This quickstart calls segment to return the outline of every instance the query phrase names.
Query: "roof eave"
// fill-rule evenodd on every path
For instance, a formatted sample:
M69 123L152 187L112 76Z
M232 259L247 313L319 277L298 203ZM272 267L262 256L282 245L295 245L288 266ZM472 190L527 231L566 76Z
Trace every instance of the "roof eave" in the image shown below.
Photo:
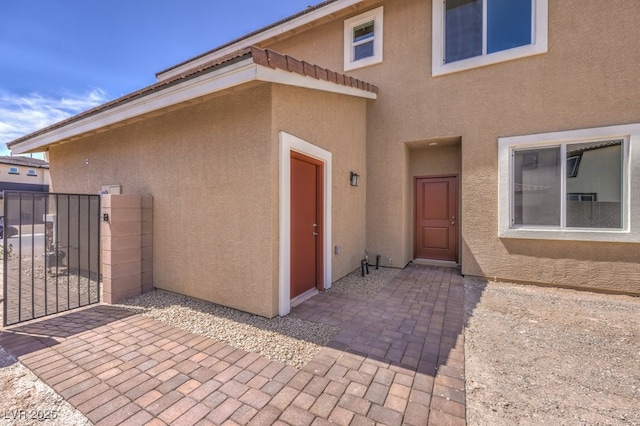
M337 84L333 82L291 72L287 70L256 64L254 58L250 57L216 70L158 90L96 113L42 133L36 134L32 137L26 137L8 144L13 154L20 154L45 151L49 146L104 130L140 116L211 94L254 81L282 84L371 99L376 99L376 93L362 88Z
M72 122L68 124L17 142L7 144L13 154L20 154L43 151L49 146L85 134L92 133L140 116L149 113L211 93L217 92L255 79L256 71L251 57L205 74L156 91L115 106L108 109Z

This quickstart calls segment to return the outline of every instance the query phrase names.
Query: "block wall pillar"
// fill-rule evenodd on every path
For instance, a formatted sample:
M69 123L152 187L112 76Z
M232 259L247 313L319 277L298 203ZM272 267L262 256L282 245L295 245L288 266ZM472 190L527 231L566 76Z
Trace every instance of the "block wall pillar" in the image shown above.
M152 273L152 197L132 195L123 195L107 194L102 196L102 217L101 228L103 289L103 301L110 304L116 303L124 299L137 296L153 288Z

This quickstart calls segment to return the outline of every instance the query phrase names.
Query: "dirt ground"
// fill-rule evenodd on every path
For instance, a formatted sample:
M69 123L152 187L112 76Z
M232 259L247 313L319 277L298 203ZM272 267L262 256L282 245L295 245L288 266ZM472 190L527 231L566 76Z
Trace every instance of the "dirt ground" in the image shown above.
M560 289L500 283L484 283L466 279L466 324L465 336L467 419L469 425L517 425L537 424L564 425L640 425L640 297L598 294Z

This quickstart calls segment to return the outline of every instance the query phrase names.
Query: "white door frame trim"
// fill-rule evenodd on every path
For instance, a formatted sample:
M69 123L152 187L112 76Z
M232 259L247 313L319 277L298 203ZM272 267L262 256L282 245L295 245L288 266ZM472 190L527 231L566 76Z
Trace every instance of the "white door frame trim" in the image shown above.
M279 304L278 309L280 317L289 314L291 308L290 291L290 284L291 234L290 229L291 187L290 154L294 151L318 160L324 163L324 225L323 242L324 288L328 290L331 286L331 276L332 270L331 265L332 241L331 237L332 223L332 156L330 152L283 131L279 131L279 138L280 153L279 200Z

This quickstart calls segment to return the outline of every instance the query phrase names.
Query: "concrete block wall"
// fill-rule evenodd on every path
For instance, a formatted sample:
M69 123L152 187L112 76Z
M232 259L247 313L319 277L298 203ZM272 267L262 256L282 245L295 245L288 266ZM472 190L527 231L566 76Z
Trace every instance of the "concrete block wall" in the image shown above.
M102 198L102 219L101 226L102 252L103 301L110 304L119 302L124 299L137 296L153 288L152 267L152 197L146 196L105 194ZM106 214L107 220L104 220Z

